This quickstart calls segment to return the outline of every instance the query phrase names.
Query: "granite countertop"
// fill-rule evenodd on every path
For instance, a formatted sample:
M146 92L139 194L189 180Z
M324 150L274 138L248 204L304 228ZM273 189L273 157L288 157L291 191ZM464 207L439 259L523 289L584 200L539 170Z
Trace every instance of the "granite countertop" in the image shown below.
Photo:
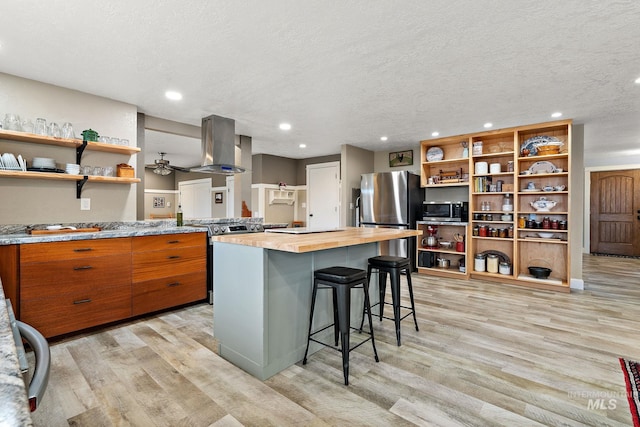
M127 237L168 234L185 233L204 232L208 231L206 227L188 226L179 227L175 226L169 227L134 227L100 231L96 232L66 232L58 234L43 234L33 235L25 233L8 234L0 235L0 245L40 243L66 241Z
M30 229L37 230L46 230L47 226L53 224L26 224L0 225L0 245L39 243L78 240L82 240L139 236L184 233L208 232L208 225L223 224L263 224L263 218L243 218L210 218L186 220L184 226L176 227L176 219L117 222L79 223L55 224L66 227L71 226L77 228L98 228L102 231L94 232L64 232L57 234L38 234L34 235L26 232Z
M29 407L25 385L20 369L15 345L11 328L10 327L4 292L0 280L0 414L2 414L1 425L14 426L32 426Z
M382 228L369 228L347 227L335 231L315 232L304 234L291 234L267 232L216 236L211 237L214 242L221 242L298 253L311 252L321 250L396 239L400 238L413 237L422 235L422 230ZM290 229L292 233L297 229Z

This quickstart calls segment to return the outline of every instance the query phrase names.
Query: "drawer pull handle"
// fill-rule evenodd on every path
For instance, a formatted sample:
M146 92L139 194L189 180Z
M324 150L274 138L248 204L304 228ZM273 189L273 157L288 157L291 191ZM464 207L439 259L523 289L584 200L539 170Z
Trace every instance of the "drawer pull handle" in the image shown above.
M78 248L73 250L75 251L73 252L87 252L93 250L92 248Z
M173 256L168 256L167 259L178 259L181 257L177 255L171 255Z
M83 266L79 266L72 268L76 271L83 270L88 270L94 268L90 265L87 265Z
M174 244L179 243L181 242L178 240L171 240L166 243L170 244Z
M77 300L72 303L75 305L87 303L90 303L92 300L90 298L86 298L88 299Z
M175 282L167 284L167 287L175 287L180 285L180 282Z

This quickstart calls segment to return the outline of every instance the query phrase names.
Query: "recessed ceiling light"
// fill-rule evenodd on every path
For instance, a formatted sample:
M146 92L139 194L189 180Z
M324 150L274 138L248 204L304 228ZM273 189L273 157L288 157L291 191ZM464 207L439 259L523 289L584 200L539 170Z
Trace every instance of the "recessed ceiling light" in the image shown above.
M299 144L299 148L306 148L306 144Z
M635 81L636 84L640 84L640 77L638 77Z
M382 141L387 141L388 139L388 137L384 136L383 136L379 139Z
M279 126L280 129L283 130L290 130L291 128L291 124L287 123L281 123Z
M435 137L439 136L439 132L435 131L433 132L432 132L431 136Z
M488 122L484 124L484 128L490 128L494 125L490 122Z
M562 113L560 112L556 112L552 113L551 117L556 118L561 117L562 115Z
M166 97L171 100L175 100L177 101L182 99L182 94L178 92L174 91L166 91L165 94Z

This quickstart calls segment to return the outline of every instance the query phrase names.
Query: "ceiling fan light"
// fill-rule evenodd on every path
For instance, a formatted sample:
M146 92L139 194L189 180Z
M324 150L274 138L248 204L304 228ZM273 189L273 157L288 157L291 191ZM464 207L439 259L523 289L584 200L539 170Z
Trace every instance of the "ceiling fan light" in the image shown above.
M154 169L153 170L154 173L159 175L164 176L171 174L171 169L170 169L163 167L159 167Z

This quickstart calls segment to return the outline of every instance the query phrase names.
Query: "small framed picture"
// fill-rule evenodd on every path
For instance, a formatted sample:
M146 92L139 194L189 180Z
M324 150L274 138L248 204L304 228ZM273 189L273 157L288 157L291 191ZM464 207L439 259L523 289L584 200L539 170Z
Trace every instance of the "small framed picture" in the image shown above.
M223 203L223 193L221 192L216 192L214 195L214 199L216 204L220 204Z
M153 197L153 208L165 208L165 197Z
M413 165L413 150L405 150L407 151L391 152L389 154L389 166L392 167L404 166Z

